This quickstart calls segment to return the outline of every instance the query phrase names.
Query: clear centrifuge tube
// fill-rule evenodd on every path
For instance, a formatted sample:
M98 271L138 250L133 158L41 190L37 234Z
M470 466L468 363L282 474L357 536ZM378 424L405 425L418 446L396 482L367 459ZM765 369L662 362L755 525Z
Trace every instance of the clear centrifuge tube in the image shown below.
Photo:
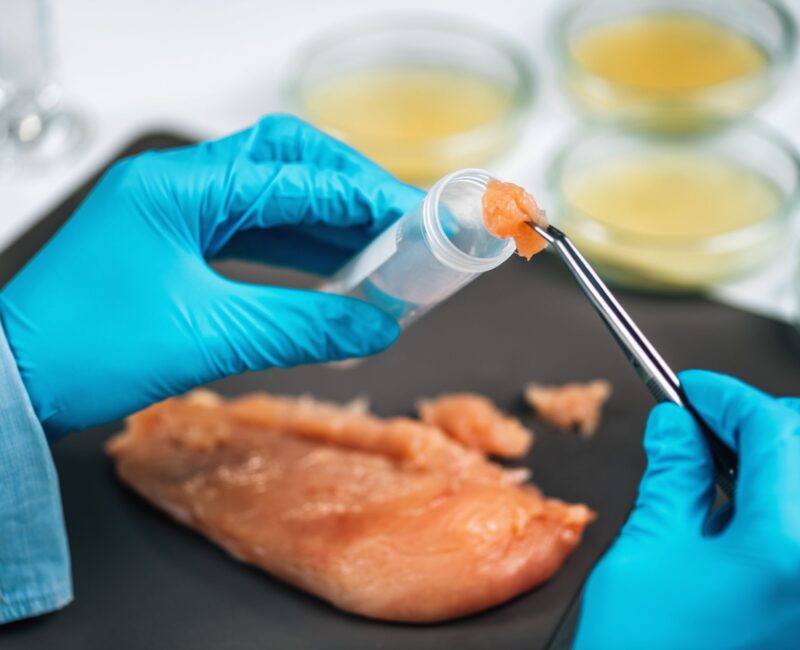
M453 173L436 182L424 199L378 237L334 276L321 286L319 290L356 297L373 304L395 318L404 328L482 273L498 266L512 255L515 249L514 241L497 239L486 230L483 219L482 198L488 182L492 178L487 172L477 169L465 169Z

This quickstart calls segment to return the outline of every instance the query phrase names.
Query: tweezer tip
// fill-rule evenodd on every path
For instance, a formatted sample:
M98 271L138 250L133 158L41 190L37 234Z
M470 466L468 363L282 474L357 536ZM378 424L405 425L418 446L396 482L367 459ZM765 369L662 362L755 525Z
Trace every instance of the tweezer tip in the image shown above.
M554 243L557 236L561 233L550 226L544 228L532 221L526 221L525 223L550 244Z

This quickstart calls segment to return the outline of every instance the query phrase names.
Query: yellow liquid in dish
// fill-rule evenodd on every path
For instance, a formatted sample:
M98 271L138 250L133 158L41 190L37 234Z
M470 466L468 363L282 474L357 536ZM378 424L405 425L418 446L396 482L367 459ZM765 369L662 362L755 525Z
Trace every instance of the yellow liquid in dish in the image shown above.
M632 17L591 29L575 40L571 46L573 55L580 65L597 75L626 86L662 92L678 93L700 89L756 73L766 66L768 59L764 51L749 38L723 25L699 16L672 14L652 14Z
M456 169L480 164L499 152L509 141L508 124L498 124L482 133L474 130L499 120L511 108L512 90L488 78L448 68L429 68L398 66L353 72L320 84L306 92L304 100L308 119L320 127L343 139L405 180L426 184ZM454 139L470 132L462 141ZM453 137L451 142L441 140Z
M623 272L618 278L630 284L662 283L683 287L701 287L734 275L758 261L759 247L768 248L761 235L750 234L733 243L713 245L703 240L742 230L764 221L778 209L782 200L781 191L773 182L755 171L724 158L685 150L674 150L630 155L602 165L575 172L563 181L562 190L571 209L589 217L589 228L585 224L572 226L568 231L597 260ZM607 227L603 235L591 231L591 222Z
M575 174L565 182L565 190L570 203L596 221L633 236L661 239L691 239L716 235L740 229L759 222L776 210L780 202L780 192L772 182L752 170L724 159L696 153L675 151L632 156Z
M575 65L566 80L568 88L585 109L597 116L624 122L646 129L689 132L708 128L746 113L770 94L772 85L769 75L762 74L770 64L767 54L758 44L743 34L699 15L666 13L652 13L624 18L588 29L574 38L568 46ZM598 78L611 85L598 84Z

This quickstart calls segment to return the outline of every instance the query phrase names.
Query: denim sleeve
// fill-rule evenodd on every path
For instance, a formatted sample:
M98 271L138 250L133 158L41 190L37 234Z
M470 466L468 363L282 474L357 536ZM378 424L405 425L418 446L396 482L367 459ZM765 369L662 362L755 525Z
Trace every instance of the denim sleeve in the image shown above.
M38 615L63 607L72 600L72 586L69 553L56 471L44 433L31 405L4 333L0 327L0 623Z

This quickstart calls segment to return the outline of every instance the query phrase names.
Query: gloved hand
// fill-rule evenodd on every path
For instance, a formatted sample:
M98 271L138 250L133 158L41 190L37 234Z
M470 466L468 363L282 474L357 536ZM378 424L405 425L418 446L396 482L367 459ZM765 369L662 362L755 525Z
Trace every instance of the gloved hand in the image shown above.
M777 400L731 377L691 370L680 375L688 399L722 440L738 452L740 467L733 509L726 509L713 521L705 522L714 498L712 457L698 427L686 410L666 403L653 409L644 437L648 463L634 510L615 543L592 573L586 587L575 645L575 649L673 649L792 648L800 643L800 400Z
M307 291L251 285L225 279L208 267L207 260L225 255L246 256L315 271L330 271L421 198L422 192L404 185L348 147L290 116L266 116L255 127L220 140L162 153L147 153L115 164L63 228L0 294L0 318L35 410L51 440L67 432L119 418L159 400L226 375L272 367L342 359L372 354L390 345L398 334L397 323L375 308L358 300Z

